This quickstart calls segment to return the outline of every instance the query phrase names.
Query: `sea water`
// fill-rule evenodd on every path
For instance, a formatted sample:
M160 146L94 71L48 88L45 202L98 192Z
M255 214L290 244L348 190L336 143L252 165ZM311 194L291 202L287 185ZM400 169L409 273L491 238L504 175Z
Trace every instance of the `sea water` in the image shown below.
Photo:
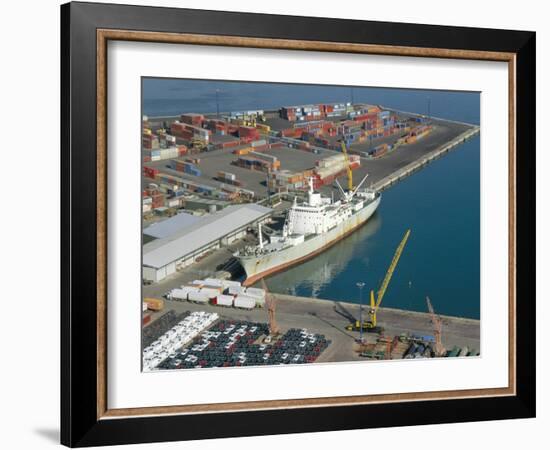
M370 289L376 291L382 281L394 253L406 230L411 228L411 234L386 293L382 306L426 311L426 295L430 298L437 311L442 314L479 318L480 308L480 140L477 136L383 192L380 207L366 225L314 258L266 279L269 289L274 292L359 303L367 303ZM209 81L143 79L143 113L152 116L178 115L184 112L213 112L279 108L285 105L330 102L364 102L449 119L479 124L479 93L379 88L361 88L253 83L237 83ZM361 293L357 286L358 282L366 283Z

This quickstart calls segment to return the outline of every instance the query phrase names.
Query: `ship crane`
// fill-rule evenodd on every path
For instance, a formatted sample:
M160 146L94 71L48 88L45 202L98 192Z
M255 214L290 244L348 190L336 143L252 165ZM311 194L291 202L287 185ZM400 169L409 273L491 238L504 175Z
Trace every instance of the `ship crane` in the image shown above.
M338 188L344 199L345 200L350 202L355 195L362 186L370 174L366 174L364 178L361 181L353 190L345 192L341 185L337 179L334 180Z
M345 328L349 331L363 330L376 332L381 331L379 327L377 327L377 312L400 258L411 232L409 228L406 232L404 236L396 250L392 260L378 291L376 299L375 298L374 290L371 290L370 295L370 307L368 313L368 319L361 324L358 320L350 324Z
M273 295L269 293L267 286L263 278L262 277L261 283L264 290L266 294L266 303L268 314L269 326L270 336L274 336L279 334L280 330L276 321L276 301Z
M429 297L427 295L426 299L427 305L431 318L431 322L432 322L435 341L435 346L434 350L436 356L445 356L446 350L442 343L442 320L440 316L435 314L435 312Z
M348 182L348 190L349 192L353 191L354 188L353 183L353 174L352 170L350 166L350 162L346 146L344 140L342 139L340 143L341 143L341 150L345 157L346 167Z

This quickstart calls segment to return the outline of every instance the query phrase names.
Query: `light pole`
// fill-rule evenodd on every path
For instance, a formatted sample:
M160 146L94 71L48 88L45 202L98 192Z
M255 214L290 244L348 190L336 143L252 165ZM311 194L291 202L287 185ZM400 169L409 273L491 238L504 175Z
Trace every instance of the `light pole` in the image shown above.
M366 283L362 282L357 282L356 284L359 289L360 310L359 324L360 330L360 342L363 343L363 316L362 311L363 313L362 296L362 290Z

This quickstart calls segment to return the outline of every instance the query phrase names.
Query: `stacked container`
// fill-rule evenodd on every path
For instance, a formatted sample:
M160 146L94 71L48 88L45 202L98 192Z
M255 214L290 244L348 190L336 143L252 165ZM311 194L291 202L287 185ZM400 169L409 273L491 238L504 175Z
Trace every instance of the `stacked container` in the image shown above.
M201 172L196 165L190 162L178 159L170 160L170 167L174 170L195 176L200 176Z

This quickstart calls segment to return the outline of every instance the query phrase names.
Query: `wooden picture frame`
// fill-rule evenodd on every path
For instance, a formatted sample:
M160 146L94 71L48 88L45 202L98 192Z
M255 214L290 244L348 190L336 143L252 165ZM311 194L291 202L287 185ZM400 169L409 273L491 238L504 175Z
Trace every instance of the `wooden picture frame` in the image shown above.
M338 430L361 428L534 417L535 409L535 33L529 32L359 21L85 3L71 3L61 6L61 56L62 225L61 402L61 441L65 446L83 446ZM400 394L185 406L157 407L119 410L109 409L106 400L106 344L107 340L106 275L107 271L106 186L107 159L106 154L106 43L115 40L315 51L505 61L509 68L509 298L509 387L496 389ZM215 430L208 425L216 421Z

